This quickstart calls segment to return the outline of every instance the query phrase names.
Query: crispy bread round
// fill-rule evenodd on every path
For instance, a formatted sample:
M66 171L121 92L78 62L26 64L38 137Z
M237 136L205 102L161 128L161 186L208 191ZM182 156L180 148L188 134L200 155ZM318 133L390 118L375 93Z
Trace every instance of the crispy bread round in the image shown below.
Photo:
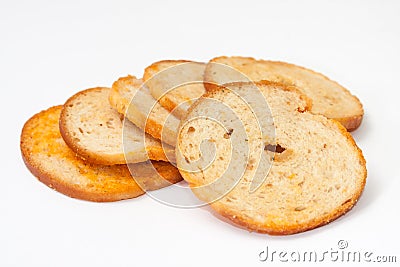
M110 92L109 101L112 107L114 108L137 126L155 138L174 147L176 143L176 138L180 120L158 103L156 99L153 98L148 89L143 83L143 81L133 76L121 77L115 82L113 84Z
M185 116L190 106L200 97L205 93L205 89L203 85L203 76L206 65L205 63L183 60L163 60L154 63L146 68L144 72L143 79L144 82L149 89L153 97L158 100L160 104L179 118L181 118Z
M138 173L143 173L143 177L135 177L136 180L140 181L140 187L135 181L131 175L127 165L119 165L109 166L93 164L87 162L78 157L65 143L59 131L59 120L62 106L55 106L39 113L35 115L26 122L23 128L21 135L20 147L23 159L29 170L43 183L59 192L71 197L91 201L102 202L115 201L132 198L144 194L144 190L155 190L180 181L181 177L177 169L168 163L164 162L152 162L152 164L159 174L150 176L145 163L133 164L130 168L138 169ZM142 182L148 180L149 182Z
M296 86L313 101L312 113L324 115L324 116L338 121L350 131L357 129L361 123L364 113L362 105L358 98L350 93L348 90L336 82L317 72L296 65L283 62L262 60L258 60L248 57L227 57L223 56L214 58L208 64L204 76L206 89L212 87L214 83L220 85L231 82L268 80L282 83L286 85Z
M60 117L60 131L63 138L70 148L88 162L99 164L110 165L143 162L149 160L175 161L174 156L174 148L167 145L162 145L160 141L145 133L131 122L125 119L115 110L110 105L108 100L110 89L102 87L89 89L79 92L66 101Z
M215 87L196 102L190 109L186 118L182 120L176 148L178 168L196 196L210 205L212 209L232 222L253 231L278 235L292 234L309 230L328 223L350 210L360 197L366 182L366 163L361 151L355 143L352 137L340 123L322 116L308 112L309 106L307 99L294 90L283 85L269 82L256 83L257 89L250 83L235 83L220 87ZM261 109L257 106L242 99L254 99L255 90L261 91L271 111ZM256 176L260 177L264 178L256 189L252 186ZM207 143L214 144L215 150L200 149ZM238 119L229 116L223 107L229 108ZM272 132L274 136L264 136L264 132ZM235 180L242 167L243 171L241 176ZM217 119L223 123L224 127L218 126ZM213 158L210 163L202 158ZM261 114L255 118L253 114Z

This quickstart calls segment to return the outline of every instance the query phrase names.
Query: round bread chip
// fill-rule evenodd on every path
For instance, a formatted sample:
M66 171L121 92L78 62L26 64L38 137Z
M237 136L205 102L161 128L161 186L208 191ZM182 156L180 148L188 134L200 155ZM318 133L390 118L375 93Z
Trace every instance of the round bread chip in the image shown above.
M130 168L137 170L138 176L134 179L126 165L117 165L109 166L93 164L87 162L78 157L65 143L59 131L59 120L62 106L55 106L39 113L35 115L26 122L23 128L21 135L20 147L23 159L29 170L43 183L59 192L71 197L86 200L100 202L116 201L126 199L133 198L143 194L148 190L155 190L169 185L178 182L182 179L177 169L166 162L153 162L151 164L158 173L150 171L149 163L143 163L133 164Z
M328 223L342 215L352 208L359 198L365 185L367 173L365 159L351 136L341 124L325 117L308 112L309 106L307 99L293 89L280 84L265 81L256 84L248 83L234 83L221 87L215 87L196 102L190 109L186 118L182 121L176 148L178 168L196 196L209 205L215 211L232 222L249 230L277 235L292 234L309 230ZM259 91L264 96L271 112L262 108L252 100L259 99ZM208 143L214 146L214 149L206 149Z
M158 100L160 104L175 115L176 117L181 118L185 116L190 106L200 97L206 92L203 83L203 76L206 65L205 63L183 60L163 60L154 63L145 69L143 77L143 80L145 84L149 89L153 97Z
M120 78L113 83L109 98L110 105L114 108L137 126L155 138L174 147L176 143L177 132L179 127L180 120L161 105L151 94L141 79L129 75L129 76Z
M352 131L358 128L362 121L364 111L361 103L357 97L353 95L345 88L336 82L317 72L292 64L283 62L262 60L258 60L248 57L227 57L223 56L212 59L207 65L204 76L205 84L206 89L213 87L213 84L221 85L232 82L243 82L267 80L282 83L286 85L296 86L313 101L312 113L324 115L326 117L339 121L347 130Z
M147 134L122 116L110 106L108 99L110 92L109 88L101 87L89 89L79 92L67 100L61 113L60 120L60 131L63 138L70 148L88 162L99 164L110 165L143 162L149 160L158 160L175 162L175 157L174 148L168 145L164 145L158 140Z

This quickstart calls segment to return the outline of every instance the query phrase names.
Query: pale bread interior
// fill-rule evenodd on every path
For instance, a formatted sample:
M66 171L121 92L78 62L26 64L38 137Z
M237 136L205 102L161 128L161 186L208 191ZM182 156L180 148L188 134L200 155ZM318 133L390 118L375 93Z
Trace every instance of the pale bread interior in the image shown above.
M329 79L321 74L305 68L291 64L282 62L261 60L256 60L252 58L240 57L218 57L211 60L206 68L205 77L205 81L222 85L226 83L245 81L243 82L267 80L281 83L297 87L312 100L313 105L311 112L316 114L320 114L339 121L349 130L355 130L360 124L364 113L361 102L345 88L336 82Z
M158 100L160 104L179 118L181 118L185 116L190 106L201 96L205 93L205 89L203 85L203 75L205 70L206 64L204 63L182 60L165 60L156 62L145 69L143 77L144 83L149 89L153 97Z
M190 185L196 196L210 204L215 211L234 222L254 231L276 234L289 234L308 230L333 220L351 208L357 201L365 185L366 174L365 159L349 133L339 124L322 116L307 112L307 100L293 90L288 90L284 86L270 83L258 84L269 105L271 112L254 111L259 105L250 105L243 100L243 96L254 94L254 85L239 83L228 85L229 89L219 88L207 94L192 107L182 125L177 144L177 163L184 178ZM221 105L227 106L234 112L216 116L224 110ZM265 132L275 132L274 136L264 137ZM220 127L214 119L220 120L226 127ZM253 181L262 183L254 190ZM208 143L212 143L213 149L205 149ZM273 125L274 131L268 130Z
M71 149L88 161L96 163L109 165L144 162L150 159L154 160L175 161L174 156L174 148L167 145L162 145L160 141L145 133L111 107L108 101L110 90L109 88L100 87L82 91L73 96L65 103L60 120L60 127L62 136Z

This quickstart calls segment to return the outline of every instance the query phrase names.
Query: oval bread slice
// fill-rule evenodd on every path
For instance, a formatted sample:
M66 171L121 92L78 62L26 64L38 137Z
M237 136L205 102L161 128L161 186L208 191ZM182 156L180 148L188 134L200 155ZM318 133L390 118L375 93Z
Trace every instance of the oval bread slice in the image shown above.
M61 134L67 144L70 148L84 159L92 163L108 165L144 162L148 160L159 160L175 162L174 148L168 145L162 145L160 141L150 136L127 120L111 107L108 100L110 89L103 87L98 87L85 90L78 93L71 97L64 105L60 119L60 128Z
M257 110L259 106L253 106L253 112L242 99L252 99L252 95L257 93L252 83L235 83L222 87L216 87L198 100L190 109L186 119L182 121L176 148L178 168L196 196L203 201L210 204L211 208L232 222L253 231L279 235L296 233L312 229L330 222L345 213L353 207L362 193L366 180L366 164L361 151L355 143L352 137L340 123L320 115L315 115L307 111L307 100L293 90L282 85L269 82L261 82L256 84L270 107L273 121L269 121L269 115L260 116L256 121L253 114L262 114L262 110ZM266 138L258 131L260 124L262 128L274 127L275 136ZM253 190L252 184L255 176L263 174L260 185ZM215 146L215 150L205 150L200 147L209 141ZM227 112L222 112L223 107L228 107L238 118L229 117ZM212 162L203 165L202 158L214 158ZM226 127L220 127L215 122L218 118ZM236 160L242 158L248 147L247 160ZM236 181L234 177L243 170L242 174ZM244 130L240 130L240 122ZM210 156L211 151L216 153Z
M145 84L149 89L153 97L158 100L160 104L175 115L176 117L181 118L186 115L188 109L197 99L205 93L205 89L203 83L203 75L207 64L198 62L183 60L162 60L154 63L145 69L143 77L143 80Z
M73 151L66 145L59 131L59 120L62 106L56 106L35 115L26 122L22 131L20 145L22 156L27 167L40 181L59 192L71 197L86 200L100 202L115 201L132 198L144 194L143 190L155 190L180 181L181 177L177 169L168 163L164 162L152 162L153 167L158 171L159 175L149 172L146 163L133 164L130 168L135 168L143 177L135 177L140 183L140 187L135 181L131 175L127 165L119 165L109 166L93 164L87 162L77 157ZM146 187L141 187L143 183Z
M119 79L113 83L109 97L109 101L112 107L114 108L137 126L155 138L172 146L175 146L177 133L179 126L180 120L158 103L156 99L153 98L148 89L148 88L143 85L143 81L133 76L127 76Z
M212 83L220 85L231 82L268 80L282 83L286 85L296 86L313 101L312 113L319 114L338 121L350 131L357 129L361 123L364 113L362 105L358 98L353 95L345 88L336 82L319 73L313 71L296 65L283 62L260 60L247 57L222 57L211 59L207 66L204 77L205 81L210 83L205 83L206 89L212 87ZM227 68L228 66L234 69Z

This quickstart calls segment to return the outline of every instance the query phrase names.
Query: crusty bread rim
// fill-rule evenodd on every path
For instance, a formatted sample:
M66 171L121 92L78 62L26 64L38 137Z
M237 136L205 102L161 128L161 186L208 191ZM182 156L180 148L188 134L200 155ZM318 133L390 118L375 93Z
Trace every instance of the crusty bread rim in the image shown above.
M226 56L219 56L221 57L216 57L210 60L209 63L225 65L234 69L234 67L218 62L214 62L220 59L239 58L246 60L253 60L258 62L262 62L273 63L299 68L313 73L318 76L321 76L322 78L335 84L339 87L343 89L343 92L354 99L361 110L361 114L356 115L347 117L339 118L329 118L340 122L348 131L353 131L357 129L361 124L363 118L364 112L363 106L361 102L358 97L352 94L348 89L344 87L334 80L330 79L326 76L321 73L315 71L298 65L281 61L277 61L258 59L252 57L230 56L232 57ZM204 73L204 80L208 82L203 85L207 90L211 90L215 83L210 82L209 68L211 67L208 63ZM237 71L241 73L245 77L250 80L248 76L239 71L235 69Z
M22 157L25 164L31 173L39 180L46 185L54 190L63 194L69 197L84 200L95 202L113 202L121 200L134 198L144 194L145 193L143 190L137 191L137 194L132 194L132 192L121 192L117 194L120 196L126 194L126 197L120 197L116 198L114 194L103 194L96 192L87 192L78 188L69 186L62 182L54 179L47 172L43 171L40 167L26 159L23 152Z

